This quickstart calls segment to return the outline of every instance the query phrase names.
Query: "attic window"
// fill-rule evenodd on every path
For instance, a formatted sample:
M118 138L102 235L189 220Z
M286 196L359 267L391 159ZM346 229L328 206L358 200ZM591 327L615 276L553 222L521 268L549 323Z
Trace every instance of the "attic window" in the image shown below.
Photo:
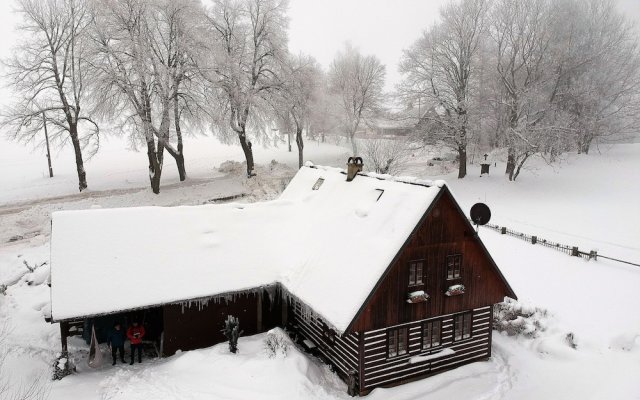
M313 184L312 190L318 190L323 183L324 182L324 178L318 178L314 185Z
M374 189L378 192L378 196L376 200L377 202L380 199L384 192L384 189Z

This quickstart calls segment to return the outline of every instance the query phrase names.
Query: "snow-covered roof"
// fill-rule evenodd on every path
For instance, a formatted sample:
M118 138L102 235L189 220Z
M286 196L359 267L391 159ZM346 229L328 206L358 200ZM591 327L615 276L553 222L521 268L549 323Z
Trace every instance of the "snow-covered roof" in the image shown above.
M51 260L51 286L52 316L55 321L128 310L246 290L279 282L292 294L302 300L340 332L344 332L373 288L441 189L443 183L362 173L349 183L341 169L305 166L299 170L279 199L262 203L189 206L181 207L148 207L55 212L52 219Z

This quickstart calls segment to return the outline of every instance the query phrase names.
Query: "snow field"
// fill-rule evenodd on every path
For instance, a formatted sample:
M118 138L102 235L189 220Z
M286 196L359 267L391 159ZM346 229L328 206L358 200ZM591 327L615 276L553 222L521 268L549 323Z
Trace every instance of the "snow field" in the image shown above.
M587 261L480 228L479 234L524 305L547 309L546 330L534 339L504 336L494 331L493 356L489 362L476 363L397 388L376 390L367 397L373 399L444 399L459 398L484 399L640 399L640 269L606 260ZM503 181L501 164L487 179L474 176L474 165L466 179L458 182L452 175L444 176L466 212L474 202L485 201L492 208L492 222L551 240L578 245L585 250L598 246L599 253L639 261L640 212L637 206L640 190L636 183L640 160L640 144L613 146L601 154L568 157L560 166L551 168L538 160L513 183ZM272 195L281 189L281 182L265 182L260 188L247 187L238 176L214 178L213 164L203 160L203 180L191 185L181 184L164 189L158 197L149 193L145 176L130 184L131 191L117 191L105 180L106 193L91 192L92 196L44 201L22 207L13 201L35 196L66 194L76 191L72 165L69 182L52 185L43 176L5 196L5 184L15 178L0 177L0 197L15 198L0 210L0 284L9 284L5 295L0 295L0 324L12 327L3 337L0 353L8 353L1 378L8 377L14 387L45 373L59 348L58 326L47 324L41 319L50 295L45 283L39 285L40 267L30 274L22 260L33 266L49 260L48 229L51 210L150 205L201 204L226 194L251 193L249 200ZM285 359L270 359L262 353L261 336L240 338L240 356L227 355L225 344L139 365L90 370L83 359L87 346L77 340L71 343L80 373L50 384L50 399L178 398L195 399L273 398L347 398L345 386L323 367L292 348ZM340 155L340 149L325 147L326 164L343 166L345 158ZM120 170L146 172L143 154L134 154L143 165L134 167L123 161ZM287 160L290 155L282 146L277 161ZM572 332L577 349L571 348L565 338ZM198 169L187 170L192 181L198 180ZM26 238L7 244L9 237L20 234ZM422 178L443 178L409 172ZM167 164L166 175L175 168Z

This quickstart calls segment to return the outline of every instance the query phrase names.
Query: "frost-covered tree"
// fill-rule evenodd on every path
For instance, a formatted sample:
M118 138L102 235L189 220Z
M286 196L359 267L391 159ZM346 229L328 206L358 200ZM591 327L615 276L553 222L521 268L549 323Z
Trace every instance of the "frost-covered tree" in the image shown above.
M179 108L176 112L176 104L184 94L182 85L185 79L185 64L191 61L185 36L188 31L186 24L197 23L188 16L196 16L199 5L197 1L143 0L124 0L116 2L107 0L97 0L93 33L97 60L94 64L96 79L101 90L97 94L101 112L107 117L119 119L122 125L131 127L131 141L135 144L142 142L146 145L149 168L150 185L154 193L159 193L165 149L175 160L182 181L186 176L184 163L182 137L179 126ZM172 144L171 131L172 116L176 117L177 148Z
M533 155L541 151L547 131L541 123L545 117L549 103L545 89L546 80L551 64L549 47L552 39L551 24L551 8L548 0L533 0L525 2L514 0L501 0L496 3L493 12L490 32L495 43L497 78L501 84L498 100L507 123L504 127L503 132L507 149L507 160L506 173L510 180L515 180L525 162Z
M369 117L380 107L385 79L385 67L375 55L362 55L359 50L347 44L343 50L337 54L330 67L329 74L330 89L339 100L342 125L351 144L354 156L358 155L358 147L355 138L356 133L364 121Z
M559 61L557 69L558 79L555 89L556 120L567 127L569 134L565 142L576 147L579 153L588 153L592 143L600 139L616 137L638 131L640 120L640 57L637 30L616 8L615 2L610 0L591 0L584 2L576 0L565 0L557 4L555 14L562 14L565 18L558 18L554 28L556 38L553 42L554 53Z
M87 145L92 144L91 155L97 151L99 126L86 111L90 106L90 88L92 83L88 66L91 61L88 49L88 28L91 17L87 0L18 0L17 11L22 17L22 23L19 27L21 38L11 57L4 61L13 93L9 106L2 111L2 125L9 128L10 137L18 140L31 141L42 131L45 121L53 138L63 144L70 142L73 147L80 192L88 187L82 151Z
M373 139L368 139L363 141L363 154L370 169L377 173L386 174L397 174L401 172L407 161L410 155L409 144L402 138L392 138L388 139L378 138Z
M404 80L400 88L401 93L410 99L425 99L429 105L443 111L424 116L431 121L422 128L432 127L421 131L422 141L432 144L444 144L457 152L459 161L458 179L466 177L467 157L467 148L470 134L469 118L471 95L476 64L478 60L476 54L480 46L486 27L486 18L489 7L488 0L464 0L459 3L450 3L440 11L440 23L427 30L409 49L405 50L400 65L400 70L404 75Z
M282 76L283 80L282 86L278 96L274 97L274 103L277 117L282 128L288 132L295 132L295 140L298 150L299 167L303 167L304 159L303 149L304 147L303 130L310 125L312 109L317 106L322 75L322 71L316 60L309 56L299 55L290 57L284 67Z
M210 39L208 52L202 58L200 66L203 74L215 90L211 91L216 98L212 102L218 108L221 104L223 109L213 111L212 114L221 114L227 120L232 132L238 139L245 155L248 177L254 175L254 162L252 144L247 133L250 127L257 133L264 130L271 108L271 98L281 87L282 64L287 58L287 32L288 20L286 13L288 2L284 0L213 0L207 11Z

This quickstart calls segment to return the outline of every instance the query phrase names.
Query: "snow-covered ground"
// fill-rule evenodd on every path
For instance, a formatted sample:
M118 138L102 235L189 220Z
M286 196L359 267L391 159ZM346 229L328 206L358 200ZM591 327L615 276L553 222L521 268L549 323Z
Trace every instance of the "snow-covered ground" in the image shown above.
M374 399L464 398L483 399L569 399L640 399L640 268L604 260L586 261L481 228L481 236L524 305L547 309L546 330L533 339L508 337L495 333L493 358L393 389L377 389L367 397ZM77 195L73 161L65 150L54 158L55 179L47 178L46 158L39 152L30 152L13 143L0 143L0 284L8 285L5 296L0 294L0 326L10 327L0 332L0 355L7 354L0 377L16 391L38 376L49 376L48 369L59 347L58 328L43 322L42 314L48 306L47 265L37 266L49 259L49 215L53 210L150 205L200 204L225 196L245 195L248 200L276 197L297 164L295 149L289 154L284 146L266 149L256 146L256 158L261 165L257 179L247 181L240 172L224 175L216 170L224 160L243 160L239 146L224 146L209 137L191 138L185 146L188 182L178 183L174 164L166 164L161 195L149 193L144 153L124 151L125 144L118 140L105 141L100 153L87 164L90 192ZM479 166L470 165L470 176L458 182L454 173L442 175L443 167L426 167L426 156L418 154L406 172L424 178L446 178L465 211L476 201L485 201L493 211L492 222L551 240L580 246L584 250L597 249L602 254L640 262L640 189L637 174L640 169L640 144L617 145L587 156L570 155L561 164L552 167L534 159L531 169L523 172L516 183L504 181L500 162L489 177L478 178ZM130 367L126 365L90 370L82 358L87 354L82 341L72 341L80 372L59 382L47 383L51 398L108 399L198 399L295 398L346 399L346 387L325 366L292 348L286 358L268 358L263 351L264 334L240 339L240 355L228 355L224 344ZM349 151L334 145L307 143L308 158L319 164L342 166ZM565 339L572 332L577 349L571 348ZM269 164L273 158L282 164ZM25 264L36 270L31 274Z

